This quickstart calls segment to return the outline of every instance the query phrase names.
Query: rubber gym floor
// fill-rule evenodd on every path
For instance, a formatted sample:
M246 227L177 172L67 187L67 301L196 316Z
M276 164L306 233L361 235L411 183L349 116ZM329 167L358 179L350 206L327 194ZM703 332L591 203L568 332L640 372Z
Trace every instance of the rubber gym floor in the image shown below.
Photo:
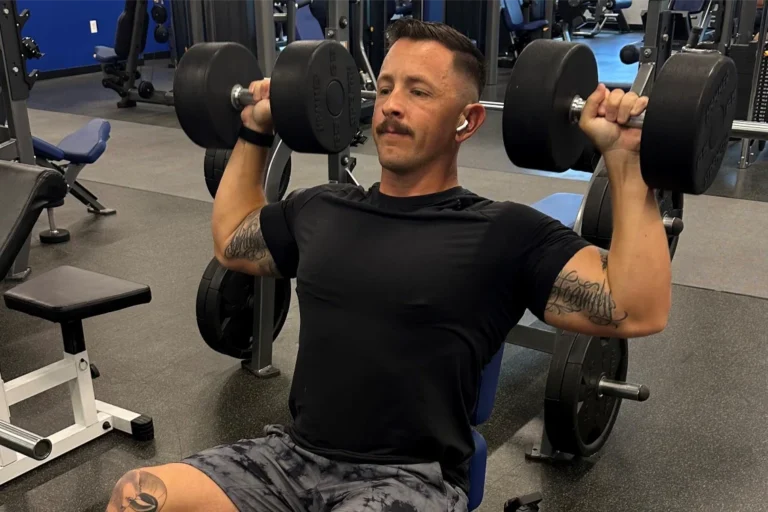
M114 93L101 88L97 74L38 82L29 101L32 133L54 143L95 116L110 119L113 131L106 153L80 176L108 207L117 208L117 216L96 219L71 197L56 213L59 225L72 231L72 241L59 246L40 246L35 234L46 227L44 215L36 227L30 261L35 275L64 263L148 284L154 293L152 303L85 321L86 345L102 376L94 382L97 398L154 417L156 440L140 445L119 433L111 433L0 488L0 511L102 511L115 481L130 468L171 462L214 445L259 435L264 424L289 421L287 399L297 348L299 313L295 302L274 349L281 376L263 382L240 370L239 362L211 351L200 338L195 320L195 298L200 277L212 254L209 221L212 201L203 182L203 150L193 145L178 128L172 109L147 105L118 111ZM544 494L543 511L768 511L768 406L764 395L768 381L768 265L766 261L768 214L768 163L764 158L745 171L735 169L738 146L733 144L718 182L706 196L686 197L684 230L673 265L673 307L668 328L659 335L630 341L629 380L649 385L652 397L645 403L624 402L610 441L595 458L563 467L525 461L524 452L540 433L549 356L508 344L493 417L482 429L490 447L483 511L500 511L508 498L538 490ZM532 203L554 192L585 192L588 175L572 172L557 176L514 169L504 154L500 131L501 115L490 111L485 127L461 149L461 184L486 197ZM61 358L61 335L56 325L2 308L0 312L0 364L6 381ZM59 388L11 408L16 424L46 436L72 421L67 388ZM641 36L602 35L591 42L600 60L601 80L632 81L635 70L618 62L618 48ZM292 188L311 186L328 179L324 157L294 154ZM371 140L356 151L358 180L371 185L380 171ZM170 70L153 68L157 88L170 85ZM502 100L504 69L498 87L489 89L487 99ZM13 286L3 282L0 292Z

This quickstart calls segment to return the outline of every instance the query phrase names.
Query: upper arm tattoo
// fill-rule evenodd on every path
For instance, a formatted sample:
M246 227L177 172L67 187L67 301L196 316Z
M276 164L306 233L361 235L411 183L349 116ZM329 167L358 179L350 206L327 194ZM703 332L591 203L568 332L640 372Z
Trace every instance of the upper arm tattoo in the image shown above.
M280 273L274 261L261 231L260 218L261 210L257 210L248 215L236 230L229 244L225 249L224 256L229 259L245 259L257 264L262 272L268 275L279 277Z
M560 315L571 313L584 313L592 323L602 326L611 326L618 328L620 323L627 319L629 313L617 311L617 306L610 292L606 287L607 277L603 278L601 282L581 279L576 270L567 271L563 269L557 277L550 294L545 310L552 313ZM603 271L607 270L608 260L608 252L601 250L601 258Z

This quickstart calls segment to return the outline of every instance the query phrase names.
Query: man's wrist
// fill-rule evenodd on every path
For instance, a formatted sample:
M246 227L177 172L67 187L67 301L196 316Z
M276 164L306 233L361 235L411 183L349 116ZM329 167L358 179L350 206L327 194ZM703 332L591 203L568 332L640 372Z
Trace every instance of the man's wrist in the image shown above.
M248 143L253 145L267 148L271 147L274 141L274 135L269 131L264 131L243 125L242 125L238 133L238 138Z

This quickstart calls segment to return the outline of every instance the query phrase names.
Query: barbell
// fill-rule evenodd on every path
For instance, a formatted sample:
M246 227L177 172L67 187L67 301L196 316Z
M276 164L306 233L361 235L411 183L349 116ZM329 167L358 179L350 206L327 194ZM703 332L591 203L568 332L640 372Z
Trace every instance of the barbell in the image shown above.
M276 61L270 83L270 103L275 130L288 147L297 152L331 154L340 152L350 144L358 130L361 103L360 94L360 81L355 60L342 44L330 40L292 42L281 51ZM240 112L243 107L255 103L248 89L250 83L264 78L256 58L245 46L231 42L194 44L179 61L174 78L174 106L181 128L194 143L205 148L231 149L235 145L241 125Z

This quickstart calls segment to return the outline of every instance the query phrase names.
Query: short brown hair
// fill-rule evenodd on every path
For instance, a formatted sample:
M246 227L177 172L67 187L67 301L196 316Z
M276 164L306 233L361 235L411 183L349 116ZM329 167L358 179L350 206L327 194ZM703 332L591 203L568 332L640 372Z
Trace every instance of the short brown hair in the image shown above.
M387 48L391 47L396 41L402 38L420 41L436 41L455 53L454 65L458 71L468 76L477 87L478 96L483 93L486 77L486 69L484 56L469 38L455 29L443 23L433 22L427 22L411 18L402 18L390 24L386 31Z

